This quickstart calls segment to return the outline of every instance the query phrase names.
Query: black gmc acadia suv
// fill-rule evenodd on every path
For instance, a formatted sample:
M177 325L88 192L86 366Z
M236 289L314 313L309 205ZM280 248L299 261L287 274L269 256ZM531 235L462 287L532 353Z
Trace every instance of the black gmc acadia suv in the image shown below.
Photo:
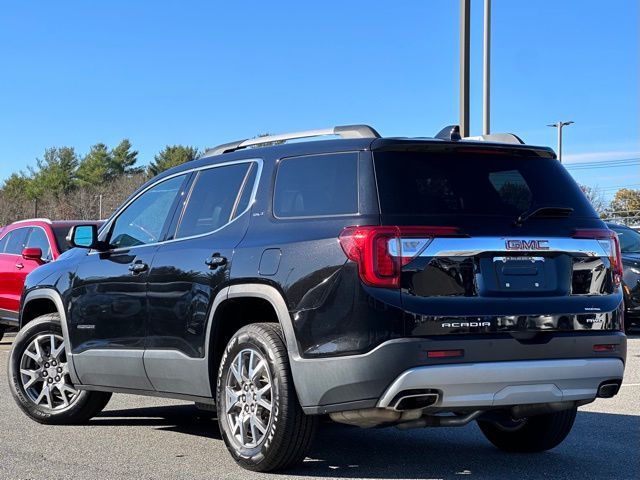
M536 452L554 448L569 434L579 406L619 392L626 354L621 287L622 264L617 236L605 226L551 149L525 145L511 134L461 140L457 128L446 129L434 138L382 138L368 126L347 126L233 142L211 149L201 158L165 172L140 187L98 231L94 225L72 227L69 236L73 249L28 275L21 303L20 328L11 352L8 373L13 396L26 415L43 424L82 423L103 410L113 392L179 398L216 410L222 436L233 458L246 469L268 471L289 467L306 457L319 415L360 427L395 426L402 428L464 425L476 420L488 440L505 451ZM301 142L287 140L332 134L340 138Z

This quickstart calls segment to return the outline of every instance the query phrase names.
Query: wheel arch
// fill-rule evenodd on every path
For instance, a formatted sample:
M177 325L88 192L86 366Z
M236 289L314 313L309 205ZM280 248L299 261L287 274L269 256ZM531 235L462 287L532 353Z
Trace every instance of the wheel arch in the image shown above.
M207 344L208 348L208 358L209 377L211 382L212 394L215 390L215 381L217 377L220 359L228 341L235 332L245 325L263 322L277 323L282 327L295 385L297 385L294 363L300 356L293 326L292 319L282 294L273 286L257 283L244 283L230 286L219 292L214 301L210 318ZM248 309L249 315L256 315L251 318L233 318L239 313L246 313L247 302L251 304Z
M19 326L21 330L27 324L39 316L50 313L58 313L65 342L65 348L71 379L76 384L80 384L74 365L67 320L66 313L61 295L55 289L49 288L42 288L29 291L23 299L20 314Z
M36 318L45 314L58 313L58 307L53 299L47 296L48 297L34 298L25 303L21 311L19 328L23 328L27 324Z

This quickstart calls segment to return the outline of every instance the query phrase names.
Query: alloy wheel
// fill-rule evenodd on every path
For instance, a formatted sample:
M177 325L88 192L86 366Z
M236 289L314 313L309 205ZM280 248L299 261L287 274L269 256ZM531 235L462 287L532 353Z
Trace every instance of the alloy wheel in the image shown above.
M252 348L245 348L236 355L226 375L224 396L225 402L224 409L234 440L244 448L253 448L259 445L264 439L268 431L271 422L273 406L273 391L271 374L267 362L262 354Z
M79 392L70 381L68 365L65 350L65 341L60 335L49 333L40 335L32 340L22 354L20 362L20 376L23 388L29 399L36 405L55 411L67 408L77 400Z

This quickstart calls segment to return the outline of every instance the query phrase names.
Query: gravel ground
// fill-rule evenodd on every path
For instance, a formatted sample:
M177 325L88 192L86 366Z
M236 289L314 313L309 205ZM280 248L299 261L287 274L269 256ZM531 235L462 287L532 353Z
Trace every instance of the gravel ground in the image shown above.
M553 451L534 455L500 453L486 441L475 424L462 428L414 430L403 432L393 429L364 430L332 424L323 425L309 457L299 469L271 476L275 478L453 479L467 476L478 479L640 479L640 335L629 338L628 362L623 388L614 399L596 401L580 410L573 431L565 442ZM230 458L221 439L216 422L185 402L116 394L105 411L86 426L44 426L29 420L16 406L9 392L5 372L12 336L0 341L0 479L215 479L249 479L268 477L241 470Z

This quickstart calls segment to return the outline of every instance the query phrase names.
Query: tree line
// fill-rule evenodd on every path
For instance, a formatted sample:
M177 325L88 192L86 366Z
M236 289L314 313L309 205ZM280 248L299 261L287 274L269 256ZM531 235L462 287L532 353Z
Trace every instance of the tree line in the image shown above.
M167 169L197 158L201 153L197 147L179 145L167 146L155 155L153 161L146 167L138 165L138 154L128 139L124 139L112 149L103 143L94 144L85 155L79 155L73 147L54 147L46 149L42 158L36 159L36 165L18 173L14 173L4 181L0 188L0 226L21 219L38 216L53 219L69 219L88 220L106 218L136 189L150 178ZM640 224L640 190L623 188L617 191L611 201L607 201L599 188L581 185L581 189L602 218L615 219L628 223Z
M601 218L608 219L635 225L640 224L640 189L636 189L622 188L617 191L611 201L607 201L603 193L596 187L581 185L580 187L585 195Z
M16 220L32 217L46 217L52 219L71 219L88 220L108 217L131 193L148 179L169 168L197 158L201 154L197 147L179 145L167 146L154 156L153 160L146 168L138 165L138 154L128 139L124 139L112 149L103 143L94 144L85 155L79 155L73 147L54 147L46 149L42 158L36 159L36 165L12 175L4 181L0 189L0 226Z

